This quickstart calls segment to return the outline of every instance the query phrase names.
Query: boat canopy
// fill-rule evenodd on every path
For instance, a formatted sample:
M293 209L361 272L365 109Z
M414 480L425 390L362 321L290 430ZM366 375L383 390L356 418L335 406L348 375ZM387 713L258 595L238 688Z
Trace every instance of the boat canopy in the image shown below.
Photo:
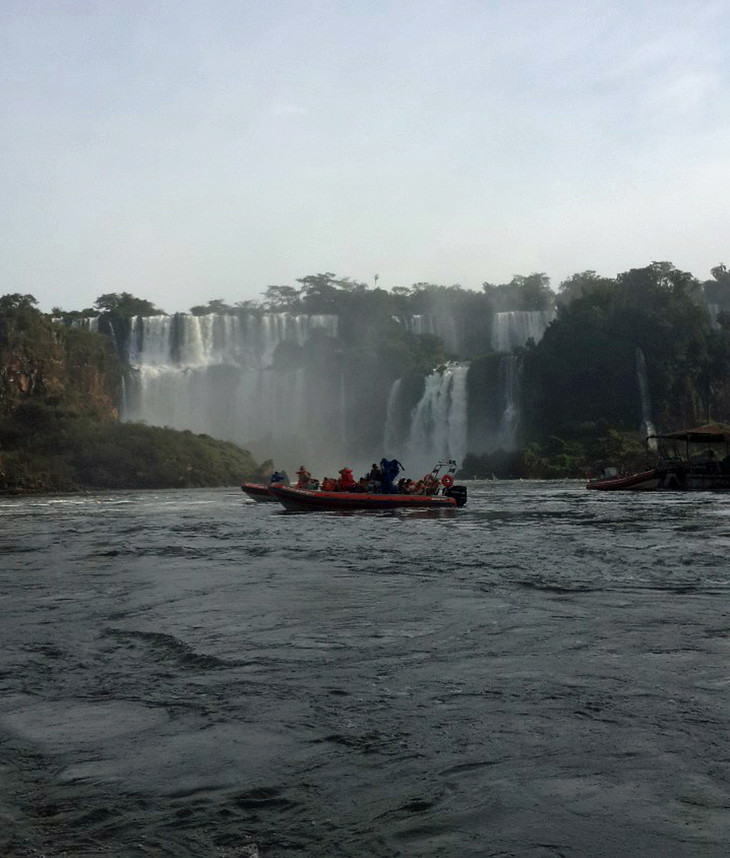
M706 424L701 426L665 434L656 434L648 436L648 439L683 441L687 443L711 444L714 443L730 443L730 426L723 424Z

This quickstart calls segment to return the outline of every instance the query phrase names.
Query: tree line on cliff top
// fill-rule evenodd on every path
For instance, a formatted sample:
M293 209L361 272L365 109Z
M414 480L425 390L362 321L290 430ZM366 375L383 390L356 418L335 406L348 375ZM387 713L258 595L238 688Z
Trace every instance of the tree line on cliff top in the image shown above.
M695 296L708 304L730 304L730 274L723 263L711 269L712 279L702 282L686 272L679 271L670 262L654 262L644 268L632 269L613 278L600 276L591 270L576 273L559 284L557 291L553 291L547 274L515 275L509 282L501 284L484 282L480 291L466 289L457 284L447 286L420 281L409 287L393 287L390 292L378 287L376 277L374 289L362 281L328 272L309 275L295 280L300 286L272 285L265 287L259 300L243 300L230 304L220 297L190 308L189 313L196 315L260 311L302 313L346 313L351 306L383 306L391 314L416 314L426 312L441 304L455 309L462 304L487 307L494 312L517 310L545 310L555 305L564 306L592 292L643 280L681 279ZM91 307L75 310L54 307L51 316L77 317L110 314L125 318L167 314L151 301L122 292L101 294Z

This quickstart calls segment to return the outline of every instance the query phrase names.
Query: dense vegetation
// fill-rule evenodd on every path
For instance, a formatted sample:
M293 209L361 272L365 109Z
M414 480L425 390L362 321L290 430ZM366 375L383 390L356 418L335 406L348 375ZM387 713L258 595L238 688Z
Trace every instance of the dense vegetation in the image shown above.
M32 296L14 294L0 297L0 491L58 491L85 488L177 487L236 484L244 477L256 477L258 469L250 454L232 444L185 432L118 422L118 405L122 370L108 336L57 324L37 310Z
M566 284L557 318L537 347L528 351L524 359L525 427L528 438L545 444L545 439L561 439L566 460L586 465L592 458L629 462L636 459L635 444L626 443L616 451L609 429L638 436L637 415L641 415L637 378L637 348L645 360L652 394L652 417L657 427L666 431L718 419L723 421L728 417L730 341L726 315L720 314L718 327L712 326L704 295L712 286L719 305L727 307L730 290L723 267L715 270L716 280L705 286L667 263L654 263L646 268L628 271L609 281L589 274ZM550 461L556 462L556 450L552 447Z
M622 431L610 428L607 424L601 424L594 433L566 439L556 435L530 442L522 448L514 451L497 450L480 455L468 453L461 471L461 477L546 479L583 478L607 464L620 465L630 471L641 469L651 455L647 450L639 432L634 430Z
M114 421L99 421L77 412L34 402L26 402L16 408L11 416L0 423L0 491L12 492L47 491L70 491L93 488L167 488L235 485L244 478L257 479L260 470L247 452L232 444L189 432Z

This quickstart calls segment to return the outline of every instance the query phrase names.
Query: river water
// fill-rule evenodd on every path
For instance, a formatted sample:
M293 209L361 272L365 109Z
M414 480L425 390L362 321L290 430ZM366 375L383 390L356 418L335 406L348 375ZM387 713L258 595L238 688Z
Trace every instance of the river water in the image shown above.
M0 575L3 597L0 631L0 854L11 856L228 856L234 858L461 856L725 856L730 854L730 568L730 495L588 493L579 483L471 482L468 507L448 514L285 514L276 505L255 505L234 489L0 499Z

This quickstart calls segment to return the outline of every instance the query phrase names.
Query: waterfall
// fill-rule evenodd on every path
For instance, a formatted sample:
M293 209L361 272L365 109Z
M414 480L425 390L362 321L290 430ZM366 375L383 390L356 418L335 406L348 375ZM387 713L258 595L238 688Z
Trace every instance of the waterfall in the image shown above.
M642 348L636 347L636 365L637 379L641 405L641 431L647 437L654 434L656 430L653 423L652 411L645 358ZM648 443L652 449L656 449L656 439Z
M126 410L128 400L125 374L123 373L121 374L120 409L120 414L124 414Z
M439 459L454 458L461 466L468 451L467 400L467 379L469 368L466 363L454 363L434 372L426 378L422 396L411 406L409 418L405 426L408 404L404 399L404 388L401 378L394 382L389 392L384 430L384 449L386 454L401 459L409 474L425 472ZM517 448L520 420L520 384L521 362L517 355L502 355L495 363L495 396L487 407L488 416L476 435L471 437L471 452L491 452L498 449L509 451Z
M715 304L707 304L707 308L708 314L710 318L710 322L713 328L719 330L721 326L718 321L718 317L721 312L723 312L723 307L719 304L713 303Z
M338 411L340 418L339 436L344 449L347 447L347 387L345 377L344 369L341 369L340 374L339 409Z
M408 332L416 335L431 334L437 334L437 330L435 318L430 314L415 314L411 315L401 315L393 316L393 319L404 327Z
M530 338L536 343L541 339L550 323L556 315L552 309L548 311L512 311L495 313L492 326L492 350L499 352L510 353L516 348L524 346Z
M55 324L64 325L73 328L80 328L95 333L99 332L99 315L78 318L68 319L62 316L55 316L51 317L51 321Z
M400 394L402 383L402 379L398 378L393 383L390 390L387 402L386 411L386 418L384 432L384 449L385 455L389 457L392 455L392 451L396 450L400 439L400 434L397 427L397 420L398 408L400 401Z
M129 365L137 367L167 366L171 364L170 334L172 329L173 316L155 316L153 317L136 317L133 322L127 357Z
M290 342L302 347L314 329L322 329L328 336L337 337L338 317L330 315L293 315L286 313L267 313L259 315L208 314L200 316L181 314L135 318L128 350L128 362L135 367L161 366L183 368L195 368L221 365L248 368L264 368L272 365L275 350L281 342Z
M285 343L292 348L304 346L316 329L331 337L337 336L338 317L330 315L296 315L285 313L244 313L135 317L126 351L129 367L122 418L208 434L245 445L256 455L275 456L291 450L293 455L305 456L308 449L332 443L339 452L342 444L341 432L328 425L315 438L309 430L320 400L329 398L328 380L338 392L341 386L339 368L333 368L331 381L296 359L283 366L274 366L277 349Z
M439 459L454 459L461 465L467 452L467 399L466 382L468 364L450 364L427 377L423 395L413 411L409 435L405 443L402 461L410 474L429 471Z
M517 445L517 433L520 416L519 406L520 398L520 366L518 357L512 354L503 356L499 363L499 385L500 399L502 408L498 431L497 447L505 450L514 450Z
M463 343L463 333L458 320L450 313L437 314L433 313L425 314L403 315L392 316L394 320L404 327L408 332L417 335L429 334L438 336L449 351L454 354L460 353Z

